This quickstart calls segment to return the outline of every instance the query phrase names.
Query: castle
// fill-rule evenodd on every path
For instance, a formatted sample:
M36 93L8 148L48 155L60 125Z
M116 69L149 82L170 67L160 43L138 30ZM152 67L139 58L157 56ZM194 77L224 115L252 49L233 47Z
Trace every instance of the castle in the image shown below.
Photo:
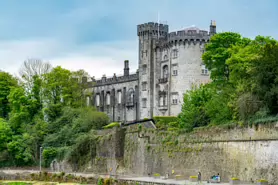
M177 116L181 111L183 100L183 95L186 91L191 89L193 85L196 85L209 82L209 72L205 67L201 59L205 45L216 32L216 27L215 22L211 22L210 31L201 30L196 27L192 27L175 32L169 32L169 25L150 22L137 26L137 33L139 40L139 49L138 54L139 68L135 74L129 74L129 61L124 61L124 76L114 76L110 78L104 76L98 80L91 78L90 81L87 81L88 87L87 91L93 95L87 97L87 105L94 105L100 111L107 113L112 121L130 121L147 118L151 118L154 116Z

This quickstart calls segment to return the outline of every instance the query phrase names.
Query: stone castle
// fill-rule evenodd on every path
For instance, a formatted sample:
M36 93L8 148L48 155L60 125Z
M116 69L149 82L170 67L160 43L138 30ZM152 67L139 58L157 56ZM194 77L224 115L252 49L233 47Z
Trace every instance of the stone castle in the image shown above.
M211 36L216 33L216 27L215 22L211 22L209 32L195 27L188 28L175 32L169 32L169 25L150 22L137 26L137 33L139 40L139 49L138 54L139 68L135 74L129 74L129 61L124 61L124 76L116 76L115 73L113 77L108 78L104 75L101 79L97 80L93 78L86 82L89 84L87 91L93 96L87 96L87 105L94 105L100 111L107 113L112 121L132 121L147 118L151 118L154 116L177 116L181 111L183 100L183 94L195 85L209 82L209 72L205 67L201 58L205 48L205 44L209 42Z

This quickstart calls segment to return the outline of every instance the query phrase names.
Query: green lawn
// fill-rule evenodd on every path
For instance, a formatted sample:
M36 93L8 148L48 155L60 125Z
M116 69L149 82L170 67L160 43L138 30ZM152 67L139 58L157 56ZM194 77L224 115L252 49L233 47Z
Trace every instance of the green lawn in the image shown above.
M76 183L60 183L56 182L58 183L52 182L31 182L25 181L27 182L19 181L18 182L12 181L0 181L0 184L3 185L57 185L55 184L59 185L57 184L62 185L80 185Z

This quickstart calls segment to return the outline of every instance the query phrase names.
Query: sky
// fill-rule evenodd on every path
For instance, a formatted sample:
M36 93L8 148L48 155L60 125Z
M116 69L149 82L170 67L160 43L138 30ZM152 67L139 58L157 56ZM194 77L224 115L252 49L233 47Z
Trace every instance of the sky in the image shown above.
M162 23L168 24L170 30L177 30L194 25L208 31L211 20L215 20L217 25L217 31L233 31L242 34L243 36L253 38L258 35L269 36L278 39L278 0L23 0L0 1L0 70L6 71L16 75L21 66L25 60L34 58L49 62L54 66L61 66L66 69L73 70L83 69L93 76L99 78L104 74L111 77L115 73L119 75L123 74L124 60L130 60L130 71L135 73L138 66L138 41L136 29L138 24L160 21Z

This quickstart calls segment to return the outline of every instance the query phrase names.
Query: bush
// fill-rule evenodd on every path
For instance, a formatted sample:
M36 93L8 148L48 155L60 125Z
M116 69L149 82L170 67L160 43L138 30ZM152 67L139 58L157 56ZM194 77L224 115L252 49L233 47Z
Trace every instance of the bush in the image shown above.
M156 123L157 128L163 129L167 129L169 127L173 127L173 125L177 126L179 124L175 124L179 122L179 121L178 117L172 116L157 116L155 117L154 118L154 119Z

